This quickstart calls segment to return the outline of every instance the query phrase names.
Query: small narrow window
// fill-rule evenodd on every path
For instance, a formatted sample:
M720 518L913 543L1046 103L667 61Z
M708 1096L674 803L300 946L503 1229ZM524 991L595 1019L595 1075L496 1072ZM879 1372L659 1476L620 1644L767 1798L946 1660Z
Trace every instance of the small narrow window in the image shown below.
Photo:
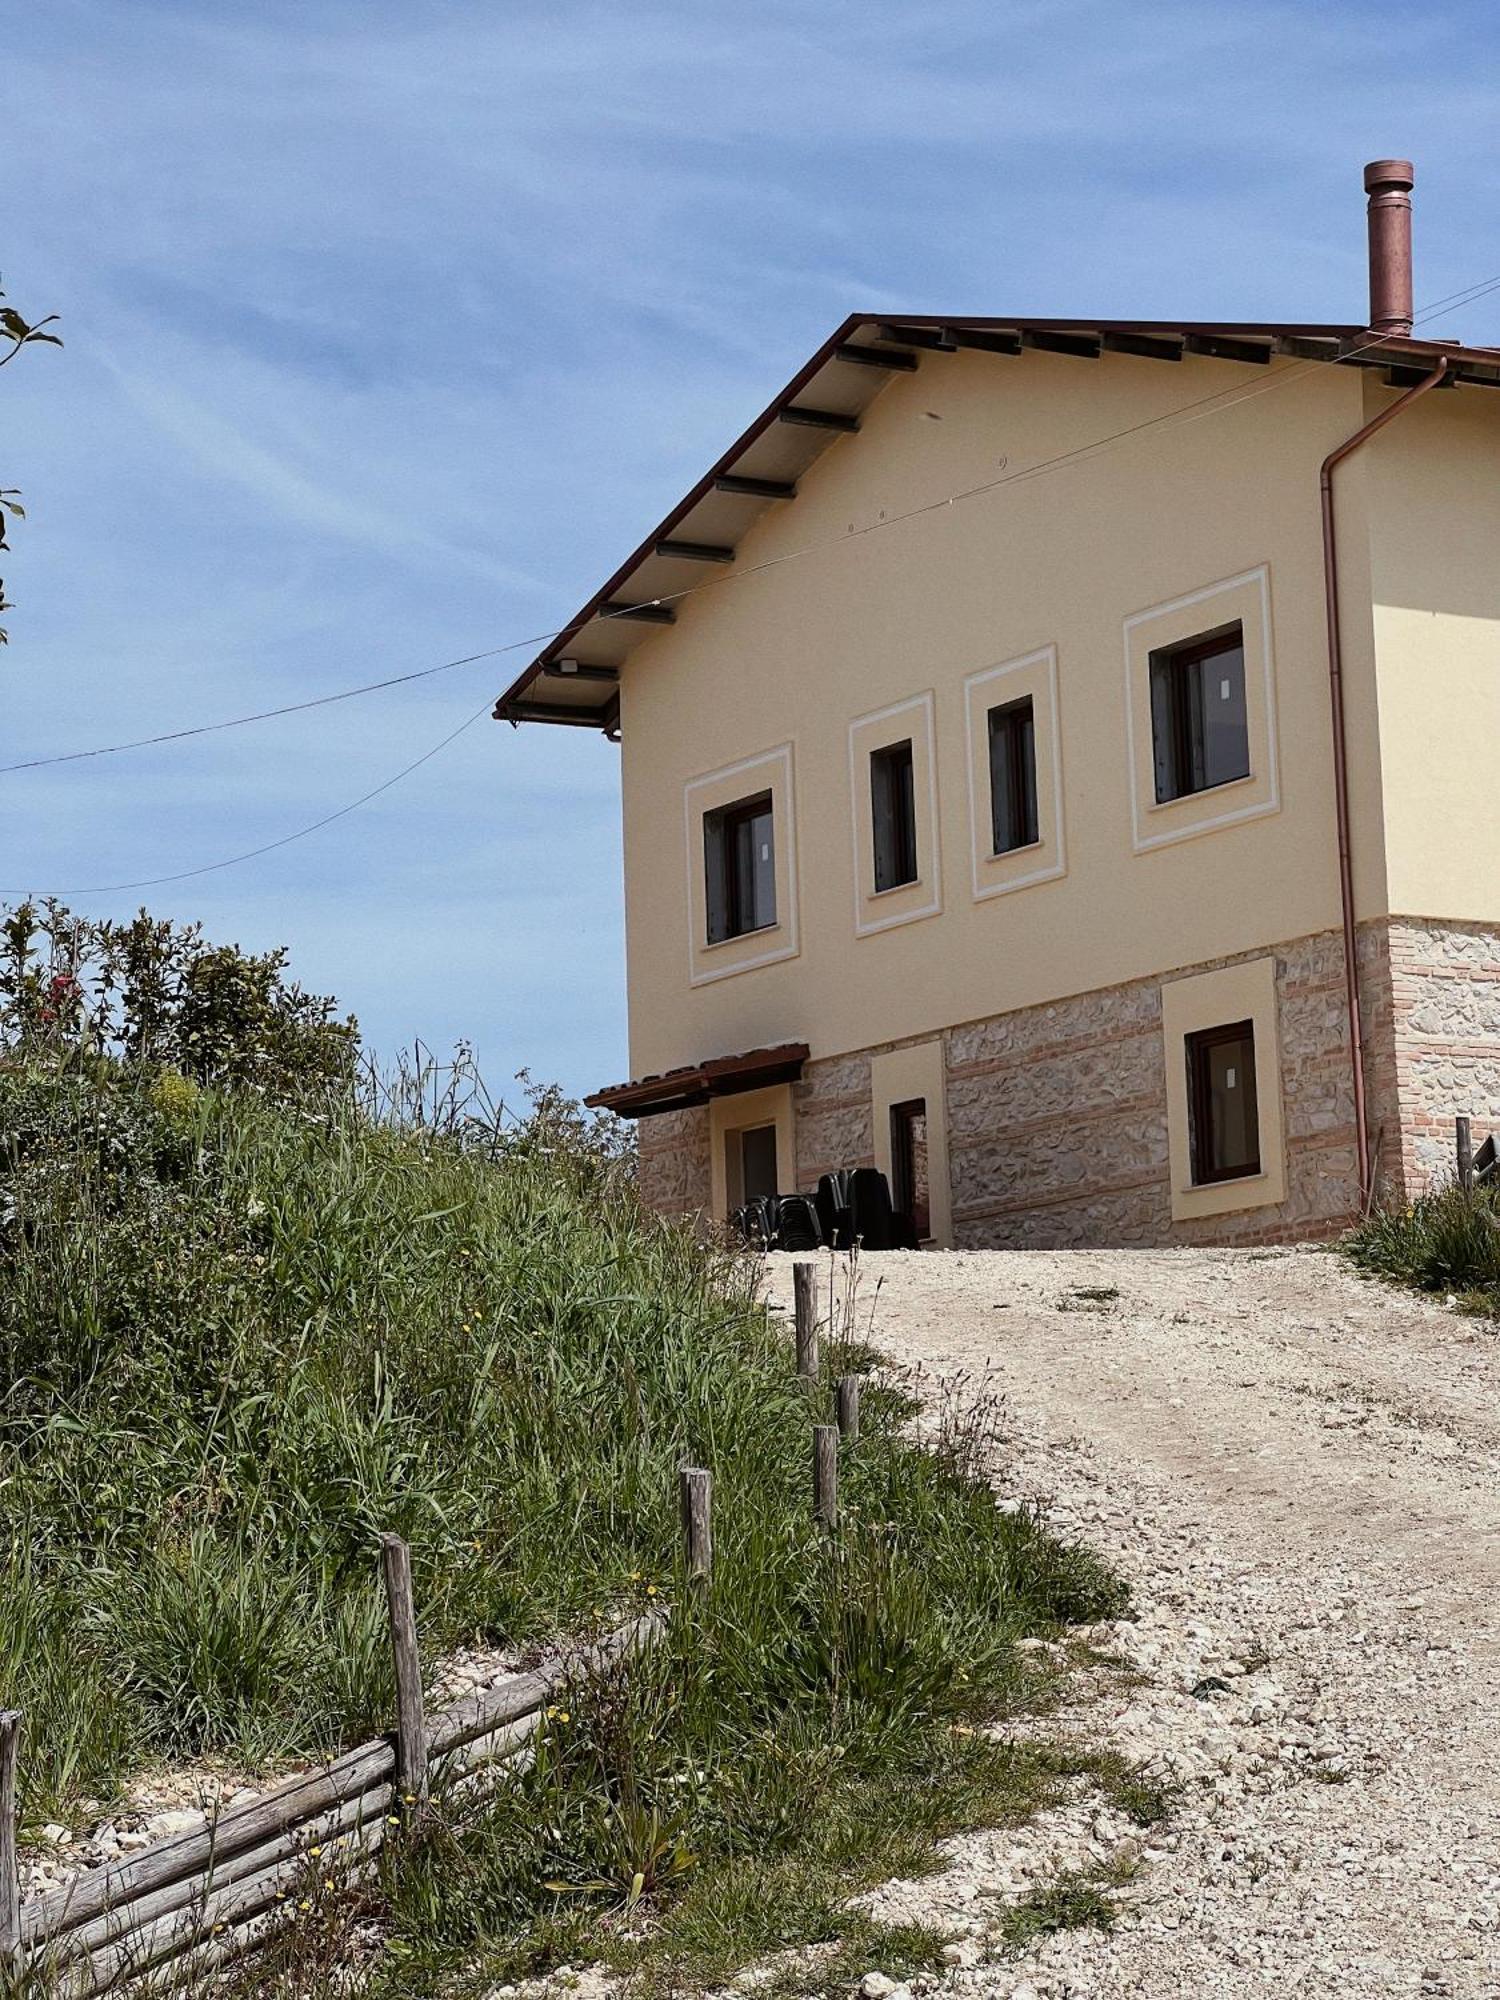
M736 1136L739 1148L741 1200L747 1202L763 1197L775 1197L778 1193L777 1132L774 1124L741 1130Z
M705 814L704 823L707 926L708 944L714 944L776 924L775 857L772 794L764 793Z
M870 755L875 887L877 893L917 881L918 877L915 807L913 745L909 739L880 748Z
M931 1236L926 1100L914 1099L892 1105L890 1109L893 1207L910 1217L919 1243Z
M989 710L989 761L991 794L993 854L999 855L1035 844L1039 839L1037 805L1034 710L1031 696Z
M1247 1020L1186 1036L1192 1178L1195 1184L1208 1184L1260 1173L1260 1153L1253 1023Z
M1160 804L1251 776L1242 626L1236 624L1220 632L1150 655L1151 701L1156 799Z

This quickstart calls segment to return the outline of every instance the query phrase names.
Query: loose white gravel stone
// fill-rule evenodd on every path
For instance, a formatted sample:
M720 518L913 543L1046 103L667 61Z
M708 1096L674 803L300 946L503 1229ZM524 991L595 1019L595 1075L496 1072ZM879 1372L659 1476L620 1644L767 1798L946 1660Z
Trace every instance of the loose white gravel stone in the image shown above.
M1233 2000L1295 1993L1299 2000L1500 1999L1500 1339L1490 1325L1360 1280L1330 1251L1304 1250L890 1254L864 1257L859 1280L861 1333L880 1282L871 1338L902 1370L920 1371L929 1422L936 1402L1005 1398L992 1472L1001 1505L1038 1504L1054 1529L1092 1544L1133 1586L1133 1618L1086 1634L1091 1646L1130 1669L1075 1675L1073 1707L1034 1726L1107 1743L1180 1789L1170 1828L1139 1828L1086 1795L1028 1825L949 1842L947 1872L859 1899L877 1917L924 1922L983 1951L984 1963L947 1969L935 1991L1028 2000ZM1113 1931L1063 1931L1006 1960L994 1931L1000 1910L1065 1870L1136 1861ZM1121 1295L1100 1312L1068 1305L1076 1288L1115 1286ZM789 1258L767 1260L773 1297L790 1303Z

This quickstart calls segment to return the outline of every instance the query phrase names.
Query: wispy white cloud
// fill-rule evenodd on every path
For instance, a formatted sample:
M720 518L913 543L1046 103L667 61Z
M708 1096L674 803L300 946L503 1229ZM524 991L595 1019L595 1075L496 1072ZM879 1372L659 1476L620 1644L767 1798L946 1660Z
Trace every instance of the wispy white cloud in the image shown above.
M257 441L219 408L179 387L179 375L148 375L100 356L127 398L153 420L186 453L219 478L240 487L259 504L277 511L286 523L317 534L343 538L414 565L426 556L442 566L467 569L488 581L541 599L541 579L432 533L400 487L372 491L367 485L359 498L310 476L284 455Z
M32 515L6 578L21 603L0 672L0 749L21 753L267 705L539 631L568 614L847 309L858 306L1268 317L1357 316L1363 295L1359 163L1384 151L1418 158L1419 289L1430 298L1500 268L1483 190L1495 183L1500 89L1473 57L1494 31L1487 0L1434 0L1413 37L1405 4L1251 0L932 0L764 0L755 9L669 0L514 0L498 9L459 0L264 0L252 10L220 0L51 0L10 20L0 95L9 170L0 270L23 304L64 311L69 347L3 376L6 482L25 485ZM580 1085L624 1070L612 753L594 741L483 726L378 806L268 860L153 899L250 942L292 941L309 979L339 988L381 1040L469 1029L499 1072L525 1061ZM25 882L112 879L231 852L312 818L397 767L517 664L507 660L407 694L158 755L0 782L0 848ZM1481 337L1498 319L1488 301L1453 325Z

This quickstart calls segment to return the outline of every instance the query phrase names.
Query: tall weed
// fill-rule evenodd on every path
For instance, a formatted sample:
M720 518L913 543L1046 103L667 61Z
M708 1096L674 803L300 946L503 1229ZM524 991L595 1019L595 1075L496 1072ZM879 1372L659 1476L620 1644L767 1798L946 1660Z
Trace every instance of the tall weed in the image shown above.
M375 1564L378 1532L394 1528L411 1542L424 1650L590 1632L651 1604L676 1603L665 1641L629 1672L570 1697L514 1788L450 1799L387 1883L390 1978L439 1980L467 1954L520 1965L643 1900L680 1907L703 1965L731 1950L708 1942L714 1901L742 1902L740 1869L812 1869L787 1903L826 1926L837 1879L861 1855L912 1864L911 1842L1011 1804L1027 1790L1014 1765L973 1733L1024 1698L1013 1641L1039 1629L1118 1608L1122 1593L1092 1558L993 1506L974 1437L955 1429L930 1453L910 1441L908 1399L873 1382L842 1475L844 1529L831 1539L810 1521L809 1423L828 1419L828 1391L800 1383L745 1264L641 1210L617 1152L548 1092L519 1121L419 1069L375 1099L347 1089L280 1103L249 1089L165 1088L162 1074L63 1062L0 1074L0 1421L0 1702L28 1710L23 1807L28 1825L110 1795L142 1761L206 1754L256 1763L326 1753L381 1726L392 1704ZM716 1578L706 1604L682 1590L675 1481L684 1459L715 1470ZM877 1795L917 1833L872 1830Z

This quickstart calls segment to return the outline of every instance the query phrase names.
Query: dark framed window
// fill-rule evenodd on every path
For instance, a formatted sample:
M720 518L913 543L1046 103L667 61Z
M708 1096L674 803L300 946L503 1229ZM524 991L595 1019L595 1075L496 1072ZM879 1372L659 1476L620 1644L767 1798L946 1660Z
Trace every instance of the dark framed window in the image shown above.
M710 945L776 924L775 855L772 795L768 792L706 813L704 818L707 930Z
M742 1130L737 1135L740 1157L741 1200L746 1203L761 1197L774 1197L779 1193L776 1126L771 1124Z
M1248 1020L1187 1035L1186 1042L1192 1179L1195 1184L1209 1184L1260 1173L1260 1154L1253 1023Z
M913 745L910 739L890 744L871 753L870 764L875 888L877 892L915 882L918 878Z
M893 1207L911 1218L918 1241L925 1241L930 1235L930 1195L926 1099L914 1099L892 1105L890 1110Z
M1242 626L1236 624L1183 645L1153 652L1150 659L1151 699L1156 799L1160 804L1251 776Z
M993 852L997 855L1035 844L1039 839L1037 805L1034 710L1031 696L989 710L988 720Z

